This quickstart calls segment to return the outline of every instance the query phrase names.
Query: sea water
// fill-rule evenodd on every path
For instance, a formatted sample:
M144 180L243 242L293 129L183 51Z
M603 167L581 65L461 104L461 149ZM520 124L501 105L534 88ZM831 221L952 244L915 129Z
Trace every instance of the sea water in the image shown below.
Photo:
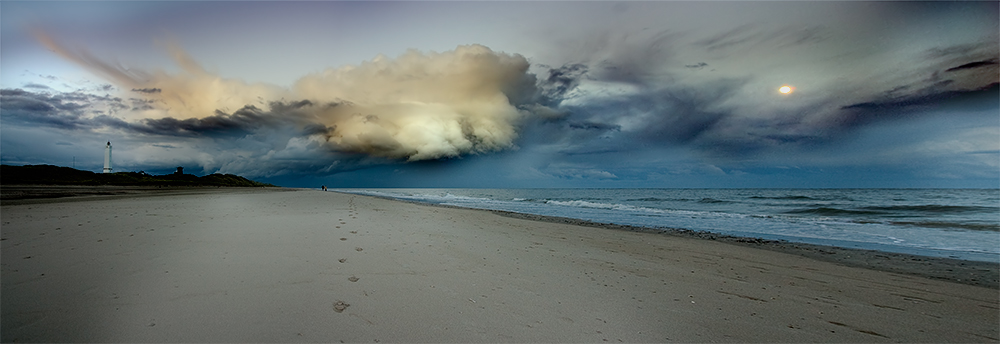
M996 262L1000 260L1000 190L992 189L339 189L343 192L462 207L572 218L598 222L666 229L684 229L729 235L921 255Z

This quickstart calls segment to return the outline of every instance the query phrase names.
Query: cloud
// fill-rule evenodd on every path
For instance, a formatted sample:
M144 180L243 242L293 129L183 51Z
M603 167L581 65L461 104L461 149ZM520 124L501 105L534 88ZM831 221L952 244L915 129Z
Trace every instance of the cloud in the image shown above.
M212 132L238 134L255 125L270 125L265 121L276 119L259 111L264 105L285 104L287 98L307 104L290 121L318 125L326 129L324 148L347 153L359 153L383 158L413 161L449 158L514 148L518 123L532 108L528 102L535 98L535 77L527 72L529 64L523 56L496 52L482 45L466 45L443 53L410 51L396 58L380 56L361 64L330 69L302 77L289 89L269 85L219 77L208 72L175 44L167 44L168 51L182 70L178 73L148 72L104 62L83 49L69 50L40 32L37 39L61 55L139 94L152 102L133 104L132 109L143 111L144 120L132 125L132 129L151 134L192 135ZM274 111L269 114L288 115L283 111Z
M51 89L50 87L45 85L33 83L28 83L24 85L25 88L44 89Z
M530 65L523 56L497 53L482 45L468 45L443 53L423 53L412 50L394 59L381 56L360 65L331 69L301 78L294 86L294 93L306 99L329 105L316 112L319 122L333 129L328 140L341 150L395 159L422 160L457 157L466 154L496 151L513 147L516 136L516 126L523 115L511 101L510 95L520 95L527 91L533 91L534 77L526 72Z
M615 125L603 123L591 122L571 122L567 124L570 128L577 129L588 130L611 131L617 131L621 129L620 125Z
M852 110L870 112L879 112L881 116L892 115L908 109L924 106L959 104L968 106L991 101L995 104L996 100L994 96L1000 93L1000 84L994 83L985 86L980 89L970 90L953 90L949 91L933 92L925 94L917 94L890 99L852 104L841 107L842 110Z
M23 143L39 131L73 142L76 149L85 155L87 145L78 143L92 141L97 137L115 142L117 166L135 166L146 171L169 170L177 166L188 166L192 172L198 173L192 166L201 167L203 173L236 173L251 177L271 176L277 174L305 173L330 166L333 161L344 160L333 173L379 162L364 161L357 157L333 154L325 141L326 127L308 121L302 109L312 106L310 102L275 102L263 108L248 106L229 114L221 112L201 118L176 119L171 117L155 118L124 119L106 114L102 109L126 106L120 98L75 92L59 93L41 93L15 89L2 89L0 93L0 126L4 131L4 142L19 138ZM16 152L7 145L4 154L5 161L21 161Z
M946 72L951 72L960 70L965 69L970 69L999 64L995 58L991 60L977 61L968 63L955 67L947 69Z
M801 3L777 6L797 13L783 17L779 9L710 18L740 18L701 23L697 18L657 18L612 27L583 25L535 46L529 60L550 63L533 65L522 55L492 50L483 45L466 45L444 52L412 51L308 74L286 87L222 77L202 67L175 44L164 44L179 71L145 70L106 59L81 48L69 48L44 35L38 36L50 49L114 83L117 89L90 90L95 93L111 92L121 98L24 86L24 90L3 90L3 121L6 126L36 126L99 135L114 133L129 141L135 163L170 166L196 164L211 172L222 171L253 176L273 176L350 171L386 164L439 160L427 166L467 166L488 153L494 158L518 155L532 175L565 180L638 178L650 170L671 172L680 158L692 175L732 176L732 171L757 171L755 161L777 161L794 167L803 161L820 161L815 155L838 156L840 162L873 161L884 135L871 133L919 118L945 114L960 122L968 112L996 108L997 61L995 35L912 35L913 18L896 14L896 4L880 5L876 15L841 17L841 13L799 16ZM851 141L864 134L874 138L867 146L837 155ZM792 95L777 94L776 87L788 83L797 89ZM843 13L859 13L853 5L842 4ZM963 24L951 31L965 32L978 26ZM621 166L635 160L632 169Z
M264 113L259 109L251 105L237 111L232 114L219 113L215 115L201 118L191 118L181 120L169 117L157 119L145 119L128 125L130 129L140 133L170 136L243 136L251 132L256 128L270 124L274 117Z
M550 95L549 106L562 116L548 118L549 126L564 128L530 136L538 144L559 145L561 154L570 155L593 152L632 151L681 146L695 149L708 159L723 158L731 160L795 150L800 152L848 140L859 128L886 121L906 121L929 112L948 110L960 115L977 109L996 108L997 82L996 43L988 41L933 46L910 55L906 62L893 58L896 51L878 46L863 52L865 59L847 58L832 50L852 38L847 33L834 31L822 25L765 27L758 23L735 27L703 38L691 33L682 35L630 33L627 43L612 44L597 34L590 45L607 48L579 56L577 60L549 69L549 77L541 80L538 88ZM787 96L776 93L777 87L791 80L798 92ZM700 71L711 63L712 73ZM869 61L867 65L857 66L857 61ZM795 84L794 79L811 80ZM734 55L741 56L734 65Z
M694 44L701 47L710 52L729 52L762 45L773 46L777 48L785 48L790 46L820 43L828 38L828 34L823 26L788 26L773 28L768 28L753 24L745 24L720 34L697 41Z
M549 68L548 76L541 84L541 91L542 95L550 100L550 102L558 102L566 98L566 93L578 87L589 69L587 65L580 63L570 63L557 68Z
M618 179L618 176L610 172L596 168L576 164L558 163L554 163L547 166L539 171L555 177L567 179Z
M89 129L101 126L98 122L110 120L106 115L90 116L94 112L103 113L107 110L115 111L125 106L120 104L120 98L104 97L77 92L52 94L31 92L20 89L2 89L0 93L0 110L3 115L0 119L8 125L14 124L29 125L39 125L68 130L81 129Z

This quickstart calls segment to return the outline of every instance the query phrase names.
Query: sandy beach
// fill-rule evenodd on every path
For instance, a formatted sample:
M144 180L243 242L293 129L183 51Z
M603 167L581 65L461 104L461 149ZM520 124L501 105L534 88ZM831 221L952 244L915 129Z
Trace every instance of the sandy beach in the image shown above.
M7 201L0 208L1 338L3 342L995 342L1000 341L1000 290L996 285L996 264L954 261L841 251L794 245L773 245L655 233L484 211L431 206L363 196L308 190L235 188L194 191L120 194Z

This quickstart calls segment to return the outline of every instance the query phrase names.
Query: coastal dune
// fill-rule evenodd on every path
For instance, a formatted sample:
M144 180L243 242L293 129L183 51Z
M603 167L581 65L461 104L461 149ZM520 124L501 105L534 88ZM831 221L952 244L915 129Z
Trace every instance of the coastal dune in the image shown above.
M211 192L4 204L2 208L0 338L4 342L671 342L997 342L1000 338L1000 297L999 289L848 266L776 251L695 238L599 228L510 217L493 212L432 206L333 192L278 189L223 189Z

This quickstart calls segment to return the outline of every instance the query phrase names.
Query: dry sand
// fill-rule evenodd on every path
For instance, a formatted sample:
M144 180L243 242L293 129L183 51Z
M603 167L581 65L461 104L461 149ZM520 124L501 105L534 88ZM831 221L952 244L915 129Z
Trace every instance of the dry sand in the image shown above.
M492 212L429 206L367 197L309 190L225 189L217 191L100 198L7 202L0 208L1 338L5 342L717 342L1000 342L1000 293L994 288L849 266L778 251L698 238L618 230L516 218Z

